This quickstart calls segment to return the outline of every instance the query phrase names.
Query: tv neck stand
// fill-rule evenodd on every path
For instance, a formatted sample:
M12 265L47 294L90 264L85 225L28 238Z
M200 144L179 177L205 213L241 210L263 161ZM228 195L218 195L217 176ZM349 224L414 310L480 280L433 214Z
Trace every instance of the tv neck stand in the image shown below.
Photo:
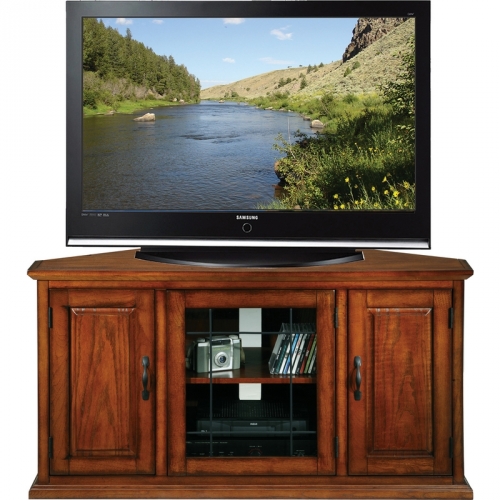
M136 258L150 261L174 264L195 265L207 267L258 267L262 268L285 267L301 267L320 266L359 261L364 259L362 251L347 249L312 248L292 247L277 248L257 247L177 247L149 248L145 247L136 252Z

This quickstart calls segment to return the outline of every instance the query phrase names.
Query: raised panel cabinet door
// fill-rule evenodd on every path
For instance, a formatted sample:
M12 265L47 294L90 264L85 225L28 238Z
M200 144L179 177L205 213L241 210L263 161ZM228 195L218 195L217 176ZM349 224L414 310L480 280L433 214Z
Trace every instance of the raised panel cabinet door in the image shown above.
M51 451L50 474L151 474L155 473L154 422L154 386L152 378L154 371L154 291L78 290L51 290L50 295L50 306L52 310L52 324L50 342L50 421Z
M387 475L398 474L421 475L448 475L453 472L449 449L452 434L451 339L448 317L452 302L452 290L386 291L364 291L349 291L348 302L348 448L348 474Z

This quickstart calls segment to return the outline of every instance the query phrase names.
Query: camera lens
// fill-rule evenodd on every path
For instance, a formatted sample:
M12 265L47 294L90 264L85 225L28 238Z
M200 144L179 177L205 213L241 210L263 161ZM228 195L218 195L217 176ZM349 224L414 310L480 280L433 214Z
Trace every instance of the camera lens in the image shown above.
M225 353L220 353L216 355L215 360L214 360L216 365L220 366L224 366L226 364L228 359Z

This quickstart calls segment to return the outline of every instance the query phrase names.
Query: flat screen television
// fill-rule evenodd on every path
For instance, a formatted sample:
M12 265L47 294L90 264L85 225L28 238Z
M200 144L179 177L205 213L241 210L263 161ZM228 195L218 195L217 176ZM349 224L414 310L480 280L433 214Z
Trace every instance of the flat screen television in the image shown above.
M138 257L220 265L304 265L361 258L358 249L430 249L430 1L361 1L352 1L94 2L67 2L67 246L138 246Z

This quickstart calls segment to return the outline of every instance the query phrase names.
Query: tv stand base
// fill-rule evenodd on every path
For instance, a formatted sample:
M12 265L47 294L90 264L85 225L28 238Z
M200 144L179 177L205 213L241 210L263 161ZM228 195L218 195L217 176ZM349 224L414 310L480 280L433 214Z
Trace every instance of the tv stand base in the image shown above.
M193 247L149 248L145 247L135 253L137 259L174 264L195 265L209 267L257 267L264 268L316 266L347 263L364 260L363 252L351 249L313 248L290 247L282 248L269 248Z
M140 478L124 478L122 484L115 480L110 485L110 479L73 477L71 478L51 478L51 484L41 485L35 481L29 493L29 498L190 498L222 499L231 498L245 499L258 498L280 499L307 498L342 499L388 499L401 498L424 499L473 499L473 492L468 484L425 484L419 479L396 478L400 484L381 484L379 478L356 478L358 484L340 484L345 478L336 477L322 478L318 477L316 484L300 485L300 478L280 477L271 479L254 477L237 481L234 477L226 478L228 482L214 481L210 478L166 478L164 484L159 477L148 481ZM351 478L346 480L353 483Z

